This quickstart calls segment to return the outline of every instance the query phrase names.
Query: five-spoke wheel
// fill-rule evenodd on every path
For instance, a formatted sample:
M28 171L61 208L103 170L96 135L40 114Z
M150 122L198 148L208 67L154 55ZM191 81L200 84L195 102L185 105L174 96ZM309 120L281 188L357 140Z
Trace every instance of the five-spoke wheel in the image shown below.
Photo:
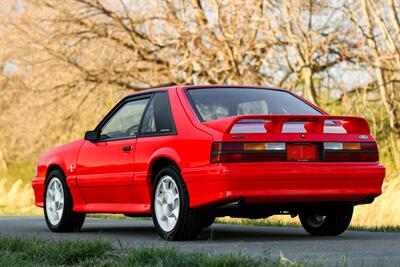
M54 170L49 174L47 178L44 197L44 208L46 224L51 231L56 232L67 232L80 230L85 220L85 213L77 213L73 211L73 202L71 194L66 184L64 173L60 170Z
M189 203L189 197L186 186L180 174L179 169L174 166L168 166L159 171L154 180L153 186L152 203L152 207L153 211L152 215L154 224L161 237L168 240L186 240L195 238L202 228L202 214L200 211L190 208Z
M155 209L154 209L159 224L162 229L167 232L172 230L175 226L178 220L180 208L180 201L178 188L175 182L171 176L165 174L160 180L157 186L156 193Z
M50 180L46 193L46 211L49 220L52 225L56 225L60 222L64 208L64 192L60 179L56 176L50 178Z

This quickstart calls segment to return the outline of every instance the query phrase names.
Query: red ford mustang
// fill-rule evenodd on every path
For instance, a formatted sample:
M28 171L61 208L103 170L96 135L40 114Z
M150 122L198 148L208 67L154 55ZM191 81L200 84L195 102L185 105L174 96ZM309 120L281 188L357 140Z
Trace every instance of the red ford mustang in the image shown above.
M351 220L354 205L371 203L380 193L386 169L379 163L378 148L366 121L360 117L332 116L291 92L279 89L253 87L211 86L186 86L147 90L125 97L112 109L93 131L86 132L85 138L54 149L42 155L37 168L37 174L32 181L36 205L44 208L46 222L51 231L58 232L80 230L87 213L122 213L128 216L152 216L157 231L164 239L175 240L193 239L204 228L211 225L218 216L226 216L250 218L265 218L275 214L299 215L302 224L306 231L313 235L337 235L346 230Z

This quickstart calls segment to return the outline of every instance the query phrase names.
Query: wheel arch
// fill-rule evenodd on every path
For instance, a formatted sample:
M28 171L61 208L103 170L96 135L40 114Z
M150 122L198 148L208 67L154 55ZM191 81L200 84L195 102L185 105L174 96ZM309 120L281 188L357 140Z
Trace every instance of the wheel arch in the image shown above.
M46 179L46 183L48 179L51 172L55 170L60 170L64 175L65 178L65 173L64 169L60 165L56 163L53 163L51 164L47 167L45 179Z
M180 167L176 161L170 157L166 156L159 156L154 159L149 166L149 185L152 186L154 181L155 177L160 170L168 166L174 166L180 170Z
M149 160L147 172L147 181L146 181L150 195L152 191L153 184L155 177L160 170L165 167L171 165L175 166L179 171L182 169L182 163L181 158L177 152L173 149L168 147L164 147L159 149L153 153ZM151 200L151 195L150 198Z

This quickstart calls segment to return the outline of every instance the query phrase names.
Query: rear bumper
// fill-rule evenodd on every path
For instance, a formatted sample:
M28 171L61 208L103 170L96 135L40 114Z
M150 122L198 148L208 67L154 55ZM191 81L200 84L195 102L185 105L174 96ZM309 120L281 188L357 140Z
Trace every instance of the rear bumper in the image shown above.
M203 207L214 206L241 198L247 203L274 203L297 202L361 202L367 198L377 196L382 193L381 189L386 170L381 164L374 162L279 162L262 163L251 163L211 164L205 167L181 170L189 192L191 207Z

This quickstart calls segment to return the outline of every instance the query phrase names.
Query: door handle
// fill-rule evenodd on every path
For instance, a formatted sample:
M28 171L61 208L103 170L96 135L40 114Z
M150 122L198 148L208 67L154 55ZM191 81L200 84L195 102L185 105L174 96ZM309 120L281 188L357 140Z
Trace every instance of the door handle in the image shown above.
M132 150L132 146L125 146L121 149L125 152L128 152Z

